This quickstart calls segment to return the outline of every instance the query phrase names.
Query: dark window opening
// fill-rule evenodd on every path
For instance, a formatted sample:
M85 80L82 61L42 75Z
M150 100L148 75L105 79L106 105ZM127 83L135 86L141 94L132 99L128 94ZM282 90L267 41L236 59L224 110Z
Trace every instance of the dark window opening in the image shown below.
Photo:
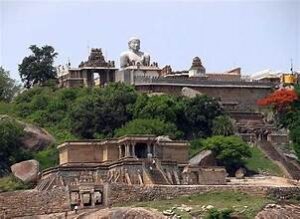
M137 158L147 158L147 144L143 143L139 143L135 145L135 154Z

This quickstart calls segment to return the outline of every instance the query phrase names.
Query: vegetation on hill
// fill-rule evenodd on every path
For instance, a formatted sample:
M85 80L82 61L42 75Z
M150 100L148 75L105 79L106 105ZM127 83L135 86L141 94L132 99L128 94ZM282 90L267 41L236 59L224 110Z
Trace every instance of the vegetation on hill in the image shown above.
M23 135L23 127L15 121L12 119L8 117L0 117L0 176L6 175L10 170L10 166L15 163L25 159L27 159L31 157L30 153L25 150L21 147L20 148L21 142L21 138Z
M258 173L268 175L284 176L284 174L278 165L271 160L267 158L263 152L257 147L250 147L251 155L251 156L245 159L245 167L249 170L255 173Z
M10 102L14 96L18 93L20 89L20 85L14 80L10 78L9 73L9 71L7 71L2 67L0 65L0 104L1 102L1 101L6 102Z
M139 134L150 131L150 133L166 135L173 133L172 137L177 138L181 137L189 139L196 137L206 137L212 134L213 121L216 117L225 114L216 100L207 96L199 96L189 99L167 95L155 96L149 97L144 94L137 93L133 87L119 83L113 83L103 88L80 88L58 89L51 87L36 87L25 91L16 97L10 105L13 110L11 114L21 119L38 125L45 128L53 134L59 142L71 139L84 139L113 137L114 133L119 136L121 132L126 133ZM144 131L140 129L142 123L147 123Z
M167 135L174 139L182 138L187 139L191 139L195 137L207 137L212 134L213 120L224 113L217 100L206 96L199 96L189 99L167 95L155 96L150 97L144 94L138 93L133 87L120 83L113 83L101 88L77 88L59 89L53 86L34 87L24 91L13 99L10 103L0 102L0 114L7 114L22 121L32 123L44 128L56 138L58 144L67 140L102 138L106 138L124 135L125 134L144 134ZM32 156L40 162L43 169L57 164L57 151L55 146L51 146L43 151L34 152Z

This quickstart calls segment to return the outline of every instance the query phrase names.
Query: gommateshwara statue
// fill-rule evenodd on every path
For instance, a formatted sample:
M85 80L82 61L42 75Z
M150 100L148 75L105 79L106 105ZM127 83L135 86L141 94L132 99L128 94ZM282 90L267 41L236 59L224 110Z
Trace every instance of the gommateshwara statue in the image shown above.
M122 53L120 57L120 66L121 68L125 68L131 66L149 66L150 64L150 55L139 51L140 49L140 39L139 39L136 37L131 37L128 42L129 50Z

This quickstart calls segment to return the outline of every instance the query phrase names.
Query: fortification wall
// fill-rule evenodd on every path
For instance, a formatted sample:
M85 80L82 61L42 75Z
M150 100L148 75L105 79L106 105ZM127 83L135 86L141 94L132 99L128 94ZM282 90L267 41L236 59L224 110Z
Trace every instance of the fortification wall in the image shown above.
M70 210L68 194L64 188L58 188L48 191L27 190L1 193L0 194L0 218L12 218L16 217L43 214L47 214L66 211Z
M136 84L135 86L137 90L144 92L150 92L165 93L175 95L181 95L181 91L183 87L188 87L207 95L216 98L220 98L224 104L229 103L233 104L230 109L234 111L244 111L253 112L258 110L257 100L262 98L268 95L272 90L271 85L270 87L266 86L255 86L251 87L250 85L244 86L231 85L229 84L222 86L216 86L212 85L210 86L206 86L191 84L178 84L158 83L156 84Z

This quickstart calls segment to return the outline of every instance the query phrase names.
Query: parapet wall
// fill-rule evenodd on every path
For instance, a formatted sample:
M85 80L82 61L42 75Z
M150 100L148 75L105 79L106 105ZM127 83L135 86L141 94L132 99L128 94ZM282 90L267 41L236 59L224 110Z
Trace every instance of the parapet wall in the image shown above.
M65 188L58 188L48 191L29 190L10 192L0 193L0 218L11 218L25 216L54 213L58 212L62 212L70 210L69 203L68 194Z
M270 187L247 186L225 185L181 185L175 186L165 185L143 186L145 187L131 185L133 186L124 185L112 184L109 187L109 193L108 195L110 204L119 204L131 202L146 201L150 201L164 199L170 199L185 195L191 195L204 193L212 191L234 191L247 193L255 195L264 196L270 193Z
M282 199L289 198L291 195L300 197L300 188L292 187L285 187L281 188L277 187L259 186L235 185L182 185L174 186L166 185L144 186L145 187L132 185L132 186L125 185L123 186L116 184L110 184L109 187L109 193L107 197L109 197L109 203L112 204L145 201L150 201L164 199L170 199L185 195L191 195L204 193L209 192L220 192L224 191L241 192L246 193L252 195L263 196L267 196L269 195L277 197L278 193Z

